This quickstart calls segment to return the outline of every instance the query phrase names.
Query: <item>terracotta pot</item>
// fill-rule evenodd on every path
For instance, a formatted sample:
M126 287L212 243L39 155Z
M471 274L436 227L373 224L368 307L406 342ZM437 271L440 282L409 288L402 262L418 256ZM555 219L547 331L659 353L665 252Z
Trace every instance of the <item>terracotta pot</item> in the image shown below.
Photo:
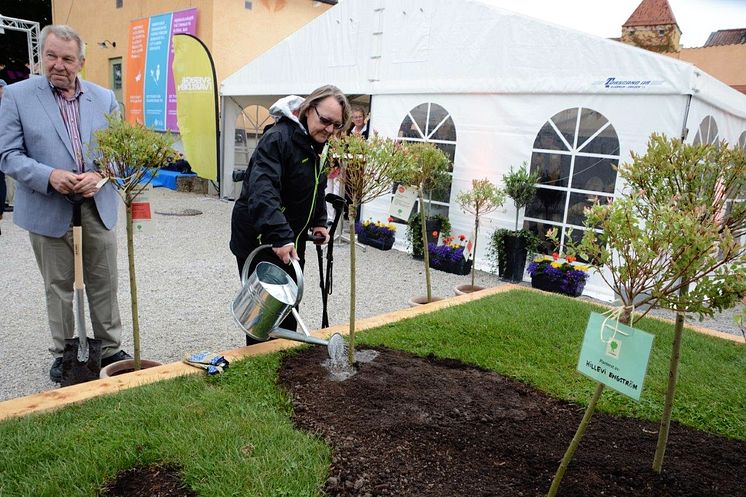
M124 374L129 373L134 371L134 360L132 359L118 361L101 368L100 374L100 378L107 378ZM141 369L145 369L162 365L162 363L155 361L141 359Z
M476 285L473 286L469 284L461 284L463 285L458 285L454 287L454 292L457 296L471 293L483 290L486 288Z
M432 302L441 301L446 299L442 297L433 297L429 303L426 296L418 296L416 297L410 298L408 302L411 307L415 307L419 305L425 305Z

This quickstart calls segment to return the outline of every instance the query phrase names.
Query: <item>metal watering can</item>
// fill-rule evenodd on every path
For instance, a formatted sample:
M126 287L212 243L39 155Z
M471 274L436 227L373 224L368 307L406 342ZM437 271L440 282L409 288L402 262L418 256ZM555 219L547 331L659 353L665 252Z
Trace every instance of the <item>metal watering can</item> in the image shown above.
M295 307L301 302L303 291L303 273L297 260L291 260L297 279L297 284L286 272L276 265L265 261L260 262L252 274L248 274L253 259L261 250L270 249L272 245L262 245L251 252L243 266L241 278L242 287L231 304L231 312L237 325L254 340L265 341L272 337L281 338L313 344L326 346L329 357L336 360L344 356L344 339L338 332L326 340L312 336ZM280 328L280 324L292 312L303 333Z

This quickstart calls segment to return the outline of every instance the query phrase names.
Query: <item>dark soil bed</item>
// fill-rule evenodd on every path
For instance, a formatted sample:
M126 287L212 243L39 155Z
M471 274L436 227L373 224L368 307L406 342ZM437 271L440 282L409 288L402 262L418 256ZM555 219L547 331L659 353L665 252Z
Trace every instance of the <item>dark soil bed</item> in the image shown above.
M190 490L183 482L178 468L168 465L153 465L134 468L118 474L116 479L101 489L100 497L197 497L197 494Z
M332 381L322 364L326 357L325 348L315 347L286 358L280 372L280 382L291 394L295 410L294 421L301 428L318 434L333 447L333 464L324 490L332 496L545 496L552 478L584 412L581 407L552 398L521 383L457 362L414 357L405 353L383 349L375 360L361 364L358 373L345 381ZM746 496L746 443L710 435L676 424L672 426L662 475L656 475L650 468L656 444L658 426L654 423L596 413L564 478L559 495L569 497L598 496L719 496Z

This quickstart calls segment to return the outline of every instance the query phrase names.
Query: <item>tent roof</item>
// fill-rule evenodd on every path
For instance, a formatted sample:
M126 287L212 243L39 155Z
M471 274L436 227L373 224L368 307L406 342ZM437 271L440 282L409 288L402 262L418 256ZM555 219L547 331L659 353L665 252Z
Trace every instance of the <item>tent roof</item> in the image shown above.
M473 0L345 0L318 17L224 80L221 89L223 96L307 94L322 84L333 83L349 94L505 93L644 94L694 95L738 116L746 117L746 97L687 63L620 43L521 15ZM708 88L707 94L698 90Z

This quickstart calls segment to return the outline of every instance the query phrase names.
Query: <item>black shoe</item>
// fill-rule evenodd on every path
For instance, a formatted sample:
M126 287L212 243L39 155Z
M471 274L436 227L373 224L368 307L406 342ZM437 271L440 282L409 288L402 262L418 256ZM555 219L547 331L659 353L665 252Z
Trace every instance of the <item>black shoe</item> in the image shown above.
M10 205L6 204L4 207L4 212L12 212L14 211L14 207Z
M102 368L116 362L124 360L133 359L133 357L126 352L122 350L110 356L101 359L101 366Z
M54 358L54 361L50 369L49 373L51 381L56 383L60 383L62 378L62 364L63 360L62 357Z

